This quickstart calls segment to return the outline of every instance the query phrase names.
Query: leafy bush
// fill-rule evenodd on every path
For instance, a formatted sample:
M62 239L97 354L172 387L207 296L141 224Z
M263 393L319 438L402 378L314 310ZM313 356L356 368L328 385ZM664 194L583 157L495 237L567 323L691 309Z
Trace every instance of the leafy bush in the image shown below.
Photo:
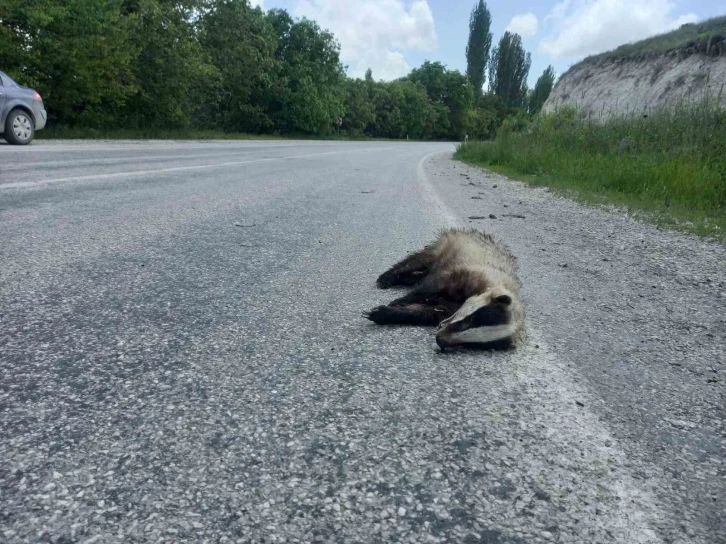
M519 133L524 132L531 127L531 121L529 115L522 110L516 110L513 114L506 118L499 129L498 134L504 136L514 133Z

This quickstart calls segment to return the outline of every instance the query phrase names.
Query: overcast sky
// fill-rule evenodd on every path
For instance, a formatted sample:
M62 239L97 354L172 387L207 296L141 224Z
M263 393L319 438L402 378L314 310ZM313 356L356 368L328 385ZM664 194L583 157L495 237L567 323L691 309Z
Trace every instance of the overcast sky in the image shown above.
M476 0L251 0L266 9L277 7L285 8L295 16L304 16L317 20L321 26L332 31L341 43L341 59L348 67L348 75L361 78L369 66L375 78L388 80L402 76L425 60L440 61L450 68L465 71L465 49L468 36L468 18ZM531 86L548 64L554 65L558 75L585 56L611 49L622 44L676 28L682 24L726 14L726 0L565 0L561 1L505 0L492 0L487 2L492 15L492 30L495 44L507 28L523 36L525 48L532 53Z

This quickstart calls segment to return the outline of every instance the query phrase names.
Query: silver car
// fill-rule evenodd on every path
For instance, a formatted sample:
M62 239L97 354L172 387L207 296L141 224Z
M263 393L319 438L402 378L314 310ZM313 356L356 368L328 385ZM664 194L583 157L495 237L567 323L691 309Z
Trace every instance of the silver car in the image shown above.
M47 114L41 97L37 91L19 85L6 74L0 70L0 136L10 143L17 145L26 145L32 141L36 130L40 130L45 127L47 120Z

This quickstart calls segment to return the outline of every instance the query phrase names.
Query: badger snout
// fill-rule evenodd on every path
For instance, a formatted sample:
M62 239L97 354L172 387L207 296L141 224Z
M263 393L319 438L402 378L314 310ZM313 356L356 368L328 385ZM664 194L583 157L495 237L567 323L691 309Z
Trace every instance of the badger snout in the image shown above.
M436 342L438 346L442 349L443 349L452 345L447 335L441 334L437 334L436 337Z
M445 329L451 322L453 318L453 316L450 317L440 322L437 328L437 333Z
M453 324L450 319L440 324L437 330L436 337L436 341L439 347L443 349L447 347L451 347L461 343L457 336L460 336L462 332L468 329L466 321L454 322Z

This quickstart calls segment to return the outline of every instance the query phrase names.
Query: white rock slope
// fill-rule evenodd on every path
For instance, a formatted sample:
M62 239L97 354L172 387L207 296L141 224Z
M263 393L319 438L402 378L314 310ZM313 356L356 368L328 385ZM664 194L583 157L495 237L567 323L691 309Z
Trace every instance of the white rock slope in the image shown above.
M601 119L623 114L646 113L660 107L676 104L680 102L701 100L706 92L726 106L726 55L710 56L703 53L685 54L681 52L673 52L665 55L633 58L622 58L595 62L586 60L570 68L558 81L543 108L544 112L551 112L562 106L574 106L585 114Z

